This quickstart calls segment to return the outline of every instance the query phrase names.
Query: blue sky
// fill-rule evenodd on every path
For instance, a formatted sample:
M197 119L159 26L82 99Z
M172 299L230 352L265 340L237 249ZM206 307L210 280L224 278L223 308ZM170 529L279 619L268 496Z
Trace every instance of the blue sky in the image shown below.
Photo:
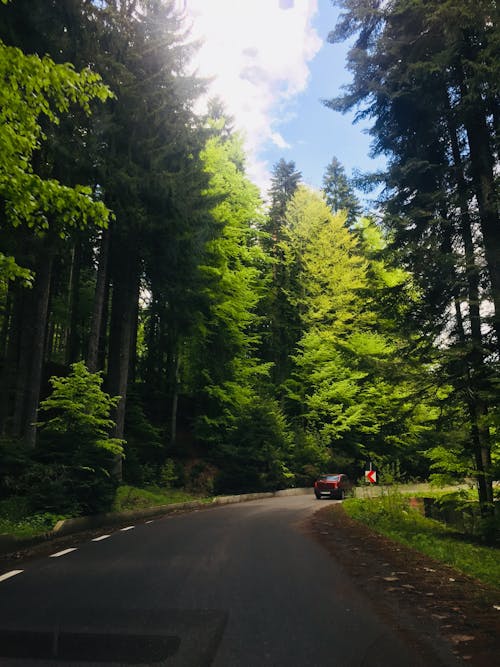
M342 84L348 83L350 74L345 69L346 44L332 45L325 40L335 25L339 10L328 0L185 0L193 36L204 41L194 65L200 74L214 77L211 94L222 98L237 127L245 135L249 175L264 193L268 187L272 166L282 157L288 161L293 160L307 184L319 189L325 168L333 156L337 156L350 176L353 169L374 170L383 164L382 159L374 160L369 159L370 139L361 124L352 125L353 115L342 115L325 107L320 100L338 95Z
M269 142L259 155L271 165L282 157L287 160L294 160L305 182L317 188L321 187L324 170L334 155L345 167L347 175L351 175L353 168L365 171L373 170L384 164L382 158L370 159L370 138L365 131L368 127L367 122L353 124L354 114L341 114L325 107L321 102L322 99L330 99L341 93L341 86L350 82L350 75L345 66L347 48L345 44L331 44L326 41L328 34L335 25L339 10L332 6L331 0L319 0L318 5L319 10L312 23L322 41L321 49L309 64L310 76L307 88L287 105L291 118L279 126L280 134L290 147L283 149Z

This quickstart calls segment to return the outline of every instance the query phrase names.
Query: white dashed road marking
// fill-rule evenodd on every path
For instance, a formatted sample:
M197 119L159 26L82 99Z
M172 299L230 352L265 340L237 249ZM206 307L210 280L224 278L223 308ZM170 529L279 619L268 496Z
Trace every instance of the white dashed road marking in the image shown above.
M154 520L149 520L144 523L149 524L150 524L154 522Z
M23 572L23 570L12 570L12 571L5 573L2 575L0 575L0 582L6 580L19 574Z
M51 558L54 558L62 556L77 550L76 548L71 548L64 550L50 555Z
M20 569L21 570L13 570L0 575L0 582L4 581L13 577L25 571ZM63 556L77 550L77 548L69 548L50 555L49 558L55 558ZM106 539L112 536L110 534L106 534L92 539L93 542L98 542ZM122 532L131 530L135 528L135 525L131 525L120 529ZM147 523L153 523L153 520L146 522Z

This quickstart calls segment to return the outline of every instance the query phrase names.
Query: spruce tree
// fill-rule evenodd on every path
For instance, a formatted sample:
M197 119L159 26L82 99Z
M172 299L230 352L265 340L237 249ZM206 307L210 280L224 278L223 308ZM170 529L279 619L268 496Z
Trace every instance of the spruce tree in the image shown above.
M325 195L326 201L333 213L343 211L347 211L347 223L350 227L354 224L361 213L361 206L347 177L344 168L337 158L333 157L331 161L326 168L323 178L323 191Z

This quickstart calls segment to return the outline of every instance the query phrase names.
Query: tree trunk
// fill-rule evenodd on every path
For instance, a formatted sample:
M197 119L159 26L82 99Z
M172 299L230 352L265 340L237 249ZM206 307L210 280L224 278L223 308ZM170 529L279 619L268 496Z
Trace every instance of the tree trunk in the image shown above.
M110 310L111 288L109 280L106 280L103 308L101 319L101 325L99 334L97 370L103 370L107 367L109 346L109 330Z
M472 339L476 352L476 357L482 367L483 361L480 304L480 293L479 289L480 281L479 270L476 263L475 251L469 207L468 190L464 174L464 167L460 151L457 128L451 110L451 106L447 98L448 113L448 126L454 166L454 175L457 186L457 193L460 212L460 229L465 252L467 285L468 289L468 305Z
M9 332L13 307L13 288L12 281L9 282L5 299L5 307L2 316L2 322L0 336L0 359L5 359L7 353L7 349L9 336Z
M72 254L72 259L68 290L68 304L69 328L66 345L66 362L68 365L81 360L81 348L82 342L79 330L79 315L80 305L79 301L80 291L80 281L82 258L82 250L81 241L77 238Z
M492 149L492 138L487 123L487 113L480 94L468 89L470 85L461 66L457 68L462 98L466 99L471 96L477 101L473 106L471 102L466 102L463 112L465 129L467 134L471 170L477 201L484 245L484 249L491 285L491 296L494 306L493 326L496 336L497 349L500 349L500 248L499 205L496 187L494 170L495 162Z
M13 416L15 408L15 398L16 380L18 375L19 353L21 339L23 311L28 289L18 284L8 286L11 293L12 310L9 322L4 360L2 369L0 407L0 432L4 435L14 435Z
M172 376L171 386L172 386L170 414L170 442L171 446L175 445L177 433L177 421L178 405L179 387L180 365L179 345L177 339L171 352L172 358L170 365Z
M33 313L32 329L33 333L32 339L33 345L28 383L25 396L25 406L22 431L26 445L31 448L35 447L36 439L36 423L41 384L44 359L45 341L53 259L54 253L52 248L46 247L40 260L36 275L34 290L35 307Z
M23 427L25 415L26 397L26 393L30 378L31 359L33 351L33 341L32 314L35 302L35 298L34 294L36 287L36 281L35 284L29 292L22 295L19 305L19 327L18 332L19 336L16 353L16 357L12 366L14 385L14 400L11 424L9 431L14 438L20 438L23 434Z
M129 369L129 384L134 384L136 380L137 354L137 341L138 335L139 313L139 295L140 289L139 282L138 280L135 304L135 311L132 318L132 326L130 350Z
M461 230L464 236L464 245L466 249L467 265L467 279L469 311L472 345L472 350L468 358L464 358L463 374L466 387L466 402L471 428L471 442L477 476L478 488L478 496L482 516L489 516L492 511L493 492L491 472L490 438L489 429L483 425L487 412L487 406L479 396L478 383L484 375L484 361L481 342L481 328L479 310L479 288L478 274L474 260L470 219L467 208L461 210ZM460 293L457 285L454 296L454 302L458 337L463 346L467 346L468 342L460 306ZM444 243L446 252L452 253L451 239L448 235ZM458 285L458 276L454 284Z
M94 302L87 355L87 366L90 372L96 372L99 367L99 345L102 328L103 316L105 308L105 299L107 294L108 274L109 238L110 234L109 230L103 230L101 241L96 282Z
M137 302L139 290L139 280L138 261L137 257L128 255L123 251L121 255L117 253L114 259L119 262L119 266L114 267L112 298L108 377L108 389L111 394L120 396L121 398L114 415L115 426L113 436L122 439L124 435L125 413L129 374L130 356L134 327L134 317L137 312ZM120 481L122 477L122 462L121 457L116 463L113 473Z

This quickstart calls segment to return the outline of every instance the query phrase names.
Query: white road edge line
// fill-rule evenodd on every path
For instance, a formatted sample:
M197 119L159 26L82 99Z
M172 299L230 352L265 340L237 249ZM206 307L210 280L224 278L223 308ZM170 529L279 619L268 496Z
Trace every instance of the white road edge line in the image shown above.
M71 548L64 550L50 555L49 557L54 558L62 556L77 550L77 548Z
M19 574L23 572L25 570L13 570L1 575L0 576L0 582L6 580Z
M112 535L108 534L105 534L105 535L100 536L92 539L91 541L96 542L98 542L108 538Z
M131 526L125 527L120 529L122 532L130 530L135 528L135 525L133 525Z
M154 520L149 520L144 523L149 524L150 524L154 522Z

